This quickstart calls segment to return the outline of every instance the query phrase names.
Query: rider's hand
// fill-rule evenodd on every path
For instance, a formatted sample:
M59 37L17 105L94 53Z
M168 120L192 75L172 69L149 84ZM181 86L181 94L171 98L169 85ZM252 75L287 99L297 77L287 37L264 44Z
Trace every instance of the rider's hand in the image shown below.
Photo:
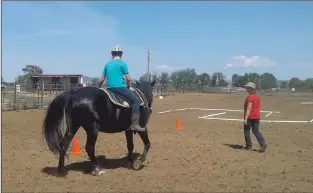
M127 88L130 88L131 86L131 81L127 81Z

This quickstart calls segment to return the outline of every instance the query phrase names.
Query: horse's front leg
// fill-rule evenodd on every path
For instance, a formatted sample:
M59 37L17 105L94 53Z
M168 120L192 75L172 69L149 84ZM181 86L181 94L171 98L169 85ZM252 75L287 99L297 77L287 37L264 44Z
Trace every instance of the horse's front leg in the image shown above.
M127 143L128 155L127 153L128 164L132 164L133 162L133 152L134 148L133 139L133 131L129 129L130 130L126 130L125 133Z
M142 167L142 163L146 160L147 154L151 146L151 145L148 135L148 129L147 126L145 131L138 131L138 133L140 136L142 140L144 145L144 149L142 155L135 158L134 157L133 164L133 168L136 170L140 170Z

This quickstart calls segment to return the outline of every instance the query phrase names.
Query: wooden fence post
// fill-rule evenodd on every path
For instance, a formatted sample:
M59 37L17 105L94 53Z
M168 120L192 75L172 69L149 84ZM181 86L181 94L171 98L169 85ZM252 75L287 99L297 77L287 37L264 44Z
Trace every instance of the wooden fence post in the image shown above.
M41 79L41 103L40 106L42 110L43 108L43 104L44 90L44 82L42 76Z
M36 83L37 93L37 108L40 109L40 87L38 82Z
M16 91L17 85L17 81L15 78L14 89L14 93L13 106L13 110L16 110L16 106L17 94L17 89Z
M5 93L5 87L1 87L2 90L1 95L2 95L1 98L1 108L2 110L5 106L4 103L5 105L4 101Z

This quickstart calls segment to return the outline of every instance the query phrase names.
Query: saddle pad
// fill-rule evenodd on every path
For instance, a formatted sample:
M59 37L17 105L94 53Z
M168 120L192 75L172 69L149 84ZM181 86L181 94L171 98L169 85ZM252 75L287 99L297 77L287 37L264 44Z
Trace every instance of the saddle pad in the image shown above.
M119 106L126 108L130 108L129 100L125 97L123 96L108 90L104 88L99 88L102 90L107 94L109 98L112 102L113 103ZM140 106L144 105L146 100L144 95L138 89L131 87L130 90L135 93L135 95L139 97L140 101ZM143 98L144 96L144 100Z

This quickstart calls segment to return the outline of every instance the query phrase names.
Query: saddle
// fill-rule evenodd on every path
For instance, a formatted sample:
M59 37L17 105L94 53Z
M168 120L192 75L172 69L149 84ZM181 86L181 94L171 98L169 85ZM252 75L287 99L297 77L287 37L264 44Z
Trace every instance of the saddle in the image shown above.
M125 108L129 108L131 107L129 99L119 94L113 92L109 90L104 88L99 88L102 90L107 94L112 103L113 103L118 106ZM140 102L140 106L147 106L148 104L148 103L145 96L144 95L139 89L132 87L130 87L130 90L135 93L135 95L139 98Z

